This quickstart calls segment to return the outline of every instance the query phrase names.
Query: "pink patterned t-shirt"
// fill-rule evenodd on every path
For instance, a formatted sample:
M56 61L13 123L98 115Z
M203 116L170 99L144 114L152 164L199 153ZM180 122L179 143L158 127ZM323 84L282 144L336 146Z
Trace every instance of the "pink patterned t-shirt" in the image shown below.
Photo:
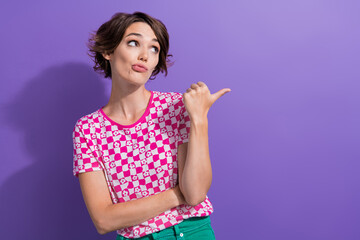
M77 178L79 173L100 170L104 171L107 183L113 203L124 202L157 194L174 187L178 184L177 149L179 145L189 141L190 119L183 102L181 93L173 92L167 92L151 91L151 96L146 110L140 119L131 125L121 125L113 121L100 109L79 119L74 127L73 136L74 150L73 173ZM204 201L197 206L181 205L173 208L153 218L138 225L117 230L118 234L128 238L138 238L180 223L185 219L192 217L209 216L213 211L212 205L207 196Z

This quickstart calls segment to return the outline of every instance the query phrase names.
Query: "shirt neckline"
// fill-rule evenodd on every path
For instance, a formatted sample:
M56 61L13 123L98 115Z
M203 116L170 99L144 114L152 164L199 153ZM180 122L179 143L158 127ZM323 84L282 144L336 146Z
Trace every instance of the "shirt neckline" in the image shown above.
M142 116L135 122L134 123L129 125L125 125L118 123L114 121L109 117L105 114L103 110L104 106L99 109L100 112L104 117L106 119L111 123L118 126L120 128L129 128L133 127L142 121L148 114L150 110L150 108L152 104L153 96L154 94L152 90L150 90L151 94L150 99L149 101L146 109Z

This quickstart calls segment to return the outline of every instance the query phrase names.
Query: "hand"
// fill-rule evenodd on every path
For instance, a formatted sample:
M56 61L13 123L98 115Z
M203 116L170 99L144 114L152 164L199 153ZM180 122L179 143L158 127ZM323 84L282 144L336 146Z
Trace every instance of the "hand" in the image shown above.
M224 88L213 94L211 94L207 86L204 82L199 81L197 84L192 84L183 95L183 99L185 106L191 120L198 119L206 118L209 110L213 103L223 95L232 90L229 88Z

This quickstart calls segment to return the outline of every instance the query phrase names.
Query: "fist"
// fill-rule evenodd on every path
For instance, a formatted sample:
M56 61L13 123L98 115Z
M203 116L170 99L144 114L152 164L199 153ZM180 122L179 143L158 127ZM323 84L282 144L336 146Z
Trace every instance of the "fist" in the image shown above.
M207 86L204 82L199 81L196 84L192 84L183 95L183 101L190 118L190 120L194 120L206 118L209 110L213 103L223 95L226 93L231 91L231 89L227 88L222 89L215 93L211 94Z

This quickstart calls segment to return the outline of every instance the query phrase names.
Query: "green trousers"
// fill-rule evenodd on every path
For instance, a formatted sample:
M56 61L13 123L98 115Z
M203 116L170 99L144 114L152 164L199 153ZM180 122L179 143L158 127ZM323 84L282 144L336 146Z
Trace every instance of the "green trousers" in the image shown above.
M134 239L135 240L157 240L155 239L164 240L215 240L215 235L213 230L211 226L210 215L205 217L194 217L186 219L179 224L169 227L158 232L155 232L151 234L147 235L143 237ZM125 240L131 238L126 238L118 234L116 240Z

